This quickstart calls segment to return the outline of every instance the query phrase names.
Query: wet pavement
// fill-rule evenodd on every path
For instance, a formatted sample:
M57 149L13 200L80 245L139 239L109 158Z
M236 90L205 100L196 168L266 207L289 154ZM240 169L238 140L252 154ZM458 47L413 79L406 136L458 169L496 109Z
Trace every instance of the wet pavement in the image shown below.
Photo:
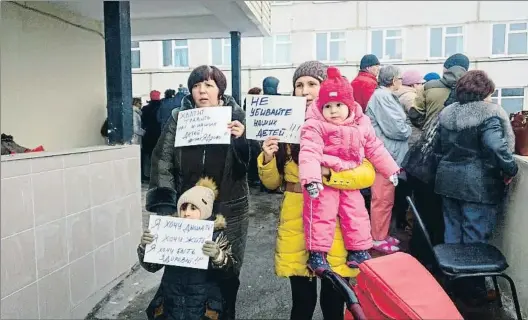
M291 305L291 294L289 288L289 280L275 276L273 264L276 232L280 202L282 195L259 192L258 188L252 188L250 199L250 223L244 265L242 269L240 289L237 302L237 319L288 319ZM86 319L127 319L142 320L147 319L144 311L153 297L161 279L162 271L152 274L138 267L117 287L108 296ZM484 309L465 310L464 319L499 319L506 320L513 319L503 311L492 306ZM317 308L313 320L319 320L323 318L319 308ZM144 210L143 215L143 223L147 226L149 213ZM404 233L399 233L403 238ZM505 301L506 306L510 301Z

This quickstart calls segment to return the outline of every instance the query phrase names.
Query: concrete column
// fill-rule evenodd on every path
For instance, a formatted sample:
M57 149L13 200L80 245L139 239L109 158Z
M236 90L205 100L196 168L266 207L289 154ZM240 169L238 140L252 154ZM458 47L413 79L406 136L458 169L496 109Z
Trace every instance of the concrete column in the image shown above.
M241 104L241 36L240 32L236 31L231 31L231 66L232 88L232 96L240 106Z
M108 130L109 140L110 144L125 144L130 142L132 138L133 128L131 57L131 38L130 15L130 3L127 1L104 1L104 23L105 45L106 71L107 98Z

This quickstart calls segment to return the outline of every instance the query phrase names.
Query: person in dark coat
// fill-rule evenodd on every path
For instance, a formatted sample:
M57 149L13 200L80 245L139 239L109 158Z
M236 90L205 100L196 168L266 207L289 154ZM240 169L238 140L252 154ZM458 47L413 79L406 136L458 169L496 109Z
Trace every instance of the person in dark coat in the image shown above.
M227 83L225 75L217 67L204 65L194 69L189 76L188 83L191 93L183 99L181 110L175 110L165 126L152 155L152 167L149 188L146 198L146 209L151 212L177 212L175 204L179 196L194 185L202 177L209 176L217 183L219 192L214 212L223 212L227 222L226 234L232 246L233 255L238 263L231 273L223 281L221 287L225 305L224 311L226 319L235 319L235 307L238 290L240 285L239 276L245 252L249 218L247 170L250 157L250 147L245 135L245 113L232 97L225 94ZM231 131L231 145L203 145L174 147L178 115L181 111L214 106L228 106L232 108L232 122L226 124Z
M270 76L266 77L263 81L263 94L266 95L279 95L278 91L279 81L280 80L274 77Z
M439 114L439 151L440 159L436 173L435 192L442 196L443 210L445 225L445 243L486 243L490 238L494 229L497 217L500 213L506 186L519 171L513 155L515 139L508 115L502 107L491 102L491 96L495 90L495 85L485 72L480 70L467 71L459 80L455 88L457 102L445 107ZM470 289L463 292L464 298L479 300L486 297L484 278L466 280L464 285L460 284L460 289Z
M236 266L237 262L232 254L231 246L224 232L226 224L225 219L221 214L213 215L213 205L218 192L215 182L208 178L203 178L192 188L183 193L177 204L178 212L172 216L188 219L210 220L214 221L214 228L212 240L205 241L202 248L203 254L209 257L209 269L200 269L166 265L159 289L147 309L148 320L156 319L173 320L193 320L210 319L209 315L215 319L222 316L223 306L220 286L223 273L228 272ZM147 230L143 235L137 250L139 261L142 267L148 271L153 273L163 268L163 264L150 263L144 261L146 245L155 241L154 235ZM160 260L165 261L163 256Z
M252 186L260 186L260 179L258 175L257 158L260 153L261 149L261 145L259 141L251 140L249 141L250 145L251 158L250 160L248 170L248 183ZM251 95L259 95L262 93L262 89L257 87L249 89L248 94ZM243 110L246 111L246 98L244 98L243 106Z
M161 127L157 119L157 115L161 104L161 93L156 90L150 91L150 99L147 105L141 109L142 113L141 119L142 127L145 131L142 141L141 158L142 156L142 179L143 181L147 180L150 175L151 161L151 155L161 133Z

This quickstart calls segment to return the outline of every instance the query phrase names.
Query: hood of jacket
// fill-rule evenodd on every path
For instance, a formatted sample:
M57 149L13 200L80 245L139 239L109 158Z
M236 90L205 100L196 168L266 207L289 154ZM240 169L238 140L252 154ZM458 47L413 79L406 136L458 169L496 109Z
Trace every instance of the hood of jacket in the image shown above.
M416 89L412 87L408 86L406 86L402 85L399 90L395 91L394 94L395 96L399 98L405 94L408 93L412 92L416 93Z
M454 66L445 71L441 79L437 80L432 80L426 83L424 89L426 90L432 88L447 88L451 89L455 88L457 81L468 71L464 68L459 66Z
M459 132L471 128L479 126L487 120L493 117L497 117L499 118L504 130L504 136L509 148L513 151L515 144L515 136L506 111L500 106L496 104L483 101L477 101L464 104L454 103L444 108L440 113L439 117L440 125L451 131Z
M278 91L279 79L271 76L270 77L266 77L263 81L263 94L266 95L278 95Z
M232 107L232 119L244 119L244 113L243 109L239 106L233 97L228 95L224 95L220 98L220 102L219 106L228 106ZM173 110L174 111L182 111L188 110L196 108L196 106L192 98L192 94L187 94L182 100L181 104L181 108ZM173 116L175 115L173 111Z
M305 117L305 120L312 119L324 122L328 122L324 117L321 109L317 107L317 99L315 99L310 105L307 109ZM357 123L364 115L363 111L360 105L356 101L353 106L348 106L350 114L354 114L353 118L350 116L340 125L349 125L353 123Z

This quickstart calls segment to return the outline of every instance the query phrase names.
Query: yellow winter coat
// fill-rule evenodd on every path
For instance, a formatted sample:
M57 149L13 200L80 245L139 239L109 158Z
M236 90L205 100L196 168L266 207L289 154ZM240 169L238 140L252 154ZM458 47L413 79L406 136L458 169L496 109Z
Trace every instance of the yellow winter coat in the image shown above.
M302 215L303 203L303 197L301 193L285 192L281 208L276 245L275 264L275 271L278 276L286 277L293 276L310 276L307 267L308 254L305 248L304 232ZM330 180L324 178L324 184L335 188L351 190L370 187L374 183L375 172L371 163L365 160L362 165L352 170L341 172L331 172ZM284 177L279 174L275 158L263 166L263 152L258 156L258 169L261 182L269 189L277 189L284 182L299 183L298 166L294 161L287 161L284 170ZM346 264L347 252L344 245L339 223L337 223L334 241L327 258L332 269L344 277L354 277L359 273L358 269L351 269Z

